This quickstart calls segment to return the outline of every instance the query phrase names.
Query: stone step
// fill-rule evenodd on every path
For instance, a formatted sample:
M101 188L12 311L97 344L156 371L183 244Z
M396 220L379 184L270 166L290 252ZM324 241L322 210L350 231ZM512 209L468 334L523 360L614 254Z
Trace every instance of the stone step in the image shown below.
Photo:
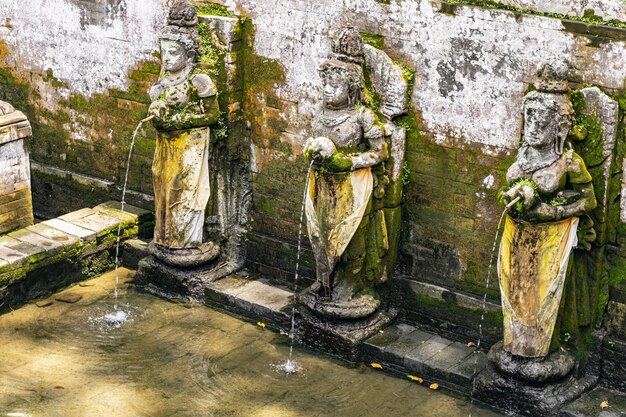
M149 241L140 239L129 239L124 243L121 260L122 265L130 269L138 269L139 261L149 255L148 247L149 245Z
M149 219L150 213L146 211L126 204L125 212L116 209L116 203L108 202L92 208L86 208L49 220L17 230L0 237L0 306L7 307L9 301L22 302L39 295L44 291L52 291L68 284L69 278L55 269L62 270L68 268L75 272L73 280L88 278L91 272L105 272L101 270L111 265L106 260L90 260L92 255L108 250L115 244L118 228L122 229L124 238L136 236L141 219Z
M465 344L449 340L404 323L398 323L388 327L381 332L363 342L360 347L361 355L366 361L382 363L383 367L398 372L419 377L430 382L436 382L443 386L466 394L470 392L473 379L487 364L487 354ZM271 327L287 330L290 324L293 292L272 286L267 280L234 275L229 276L209 284L205 289L205 302L209 305L216 306L243 316L251 320L265 323Z
M365 358L375 362L381 362L390 369L419 377L429 381L435 381L448 388L465 393L470 393L473 379L487 364L487 355L462 343L452 341L404 323L399 323L388 327L383 332L368 339L364 342L362 348Z
M559 417L626 417L626 397L623 393L615 392L605 388L599 387L583 395L580 398L566 406L559 415ZM602 407L606 404L606 408Z
M41 223L71 235L78 237L81 241L86 242L91 242L96 240L96 232L81 227L60 219L59 217L54 219L46 220Z
M265 323L276 328L285 329L290 326L291 314L291 303L293 299L293 292L272 286L264 279L254 280L246 277L231 275L208 285L205 290L205 302L210 305L217 306L257 321Z

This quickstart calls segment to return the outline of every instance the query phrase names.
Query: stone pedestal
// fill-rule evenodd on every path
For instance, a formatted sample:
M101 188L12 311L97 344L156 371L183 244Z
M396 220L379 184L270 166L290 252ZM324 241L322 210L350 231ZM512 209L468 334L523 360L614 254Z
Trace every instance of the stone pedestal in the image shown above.
M28 226L33 224L33 215L30 176L30 167L29 158L26 148L25 140L32 135L31 127L25 115L8 104L0 101L0 234Z
M357 348L366 340L390 324L395 318L397 314L397 309L380 309L370 316L357 320L331 320L317 316L304 306L300 306L297 326L297 338L306 344L318 350L350 360L357 360Z
M535 417L556 416L564 405L574 400L597 384L599 377L599 353L590 353L586 364L578 363L575 367L573 357L562 351L558 351L543 359L526 359L505 354L502 349L502 341L491 348L489 355L490 362L488 367L476 377L473 393L475 398L504 410L524 416Z
M150 292L168 298L189 300L190 301L198 301L203 298L206 285L221 276L218 274L219 268L215 268L214 262L210 262L205 265L197 267L185 268L170 266L160 261L151 255L139 261L137 273L135 277L135 283ZM217 258L220 250L216 250L213 259Z

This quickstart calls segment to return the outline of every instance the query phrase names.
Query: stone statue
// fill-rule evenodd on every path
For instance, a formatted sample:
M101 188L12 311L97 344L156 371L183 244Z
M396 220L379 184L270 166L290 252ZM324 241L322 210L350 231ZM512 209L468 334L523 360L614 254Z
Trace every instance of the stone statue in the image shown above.
M537 90L525 95L523 107L524 126L523 141L516 160L505 177L510 187L503 195L507 203L517 201L506 220L499 256L499 275L504 317L504 351L519 357L532 358L545 358L555 347L553 336L573 247L588 246L595 236L590 225L591 219L587 216L597 205L591 177L582 159L567 140L573 125L573 108L568 95L567 66L563 63L547 63L541 71ZM590 231L579 239L576 231Z
M300 301L313 312L326 318L359 319L372 315L382 304L376 286L387 280L395 261L395 250L390 251L390 245L395 249L399 214L392 210L385 212L385 197L394 193L389 190L402 182L391 173L393 165L398 172L404 156L404 130L396 129L389 119L382 118L365 105L363 66L365 58L364 49L373 47L364 45L359 33L347 26L333 43L331 56L320 66L319 71L323 86L323 102L314 122L314 136L305 144L305 154L312 163L312 171L309 177L306 211L308 232L316 262L316 282L300 295ZM378 66L396 76L399 70L382 51L378 51L390 62ZM400 86L394 90L406 97L407 86L399 74ZM392 152L391 136L398 137L396 154ZM406 111L403 102L399 114ZM393 108L389 105L389 113L395 115ZM401 195L401 188L394 198ZM393 206L399 209L399 201ZM387 81L392 77L382 77Z
M149 113L154 117L153 122L159 134L152 168L155 199L155 211L156 223L151 252L157 259L174 266L199 266L215 258L220 250L211 242L203 242L203 229L205 218L205 210L210 196L208 155L209 147L209 126L216 123L219 117L216 87L209 76L197 71L196 63L200 42L197 26L198 20L195 7L186 0L179 0L173 4L168 17L168 23L160 36L162 66L160 78L150 91L151 103Z
M620 166L614 166L621 117L618 104L595 86L571 91L567 82L569 66L557 60L541 66L536 90L527 94L523 102L523 139L516 159L507 172L508 189L502 194L509 210L500 247L498 267L504 322L504 340L493 345L489 352L490 365L476 377L473 394L478 398L519 414L540 416L557 415L564 405L596 385L600 374L602 332L597 330L607 296L602 283L606 273L609 207L619 191L607 186Z

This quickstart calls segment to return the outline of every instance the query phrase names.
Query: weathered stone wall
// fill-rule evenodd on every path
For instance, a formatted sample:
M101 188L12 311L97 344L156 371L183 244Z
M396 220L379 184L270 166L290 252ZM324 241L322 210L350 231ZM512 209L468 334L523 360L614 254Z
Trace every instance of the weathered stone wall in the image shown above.
M31 156L43 169L33 171L35 210L45 216L52 216L78 208L77 194L93 203L119 194L132 132L139 120L145 116L149 100L147 91L159 71L156 33L163 23L164 2L160 0L134 1L112 0L8 0L0 3L0 97L28 115L33 127L33 140L30 144ZM154 131L148 126L139 135L131 165L130 188L141 193L151 193L150 167L154 146ZM89 186L75 181L72 173L86 175L95 179ZM130 195L135 204L150 206L144 197Z
M615 20L623 22L626 21L626 4L620 0L595 0L581 1L559 0L543 1L545 0L498 0L499 3L531 11L554 14L561 14L574 17L583 18L589 18L595 16L599 17L605 20Z
M497 191L514 156L521 133L521 103L524 93L531 87L540 63L559 56L573 63L572 85L595 84L614 97L622 95L626 51L623 41L626 32L616 27L599 27L581 21L585 10L563 8L564 2L542 2L553 13L573 14L570 22L547 16L423 0L378 2L373 0L317 1L224 0L229 9L250 18L255 27L251 43L254 67L247 67L245 117L252 133L253 208L249 248L249 264L288 281L293 271L300 209L306 165L300 151L310 132L310 122L321 96L320 81L315 68L330 51L330 37L341 25L350 24L378 41L392 58L416 72L412 101L414 119L409 118L408 157L411 183L405 188L405 209L399 275L403 280L410 317L433 325L452 320L449 330L476 336L480 317L469 312L478 306L462 295L468 293L480 297L486 290L496 303L499 296L495 273L487 284L487 271L501 208L496 201ZM497 308L487 320L487 337L499 337ZM309 254L305 253L305 275L313 275ZM410 284L414 282L429 283L435 287ZM521 3L515 6L531 8Z
M214 0L246 19L241 30L241 45L233 45L227 64L237 63L239 70L233 82L241 86L228 99L234 115L241 105L243 112L236 134L251 137L250 163L253 203L247 243L249 267L288 282L292 278L306 165L301 153L322 90L316 68L330 51L330 38L342 25L352 24L394 59L415 72L411 115L405 120L408 131L407 159L410 183L406 186L400 262L398 272L410 318L435 325L447 321L452 332L476 335L480 318L475 299L487 291L493 301L486 331L497 338L498 326L496 273L487 284L487 272L500 209L495 197L521 137L521 99L535 80L535 71L543 61L556 57L566 58L575 66L571 80L574 85L595 84L618 99L623 95L626 60L626 33L616 21L610 27L594 26L589 10L602 19L625 20L622 0L565 1L499 0L504 5L488 9L460 3L494 3L480 0L461 0L448 3L435 0L315 0ZM0 28L0 99L7 99L30 116L34 132L32 154L39 168L34 175L36 200L46 200L51 215L65 208L50 203L50 196L60 196L66 210L86 199L98 200L119 192L131 130L144 115L148 101L146 92L158 72L156 35L163 21L164 1L6 0L0 6L3 22ZM150 170L154 131L148 127L139 135L129 182L137 200L151 193ZM620 287L626 250L614 244L611 254L611 288ZM311 253L305 250L303 274L309 279L315 274ZM539 15L553 13L572 16L570 21ZM613 244L626 235L620 229L612 237ZM139 205L150 206L149 198ZM220 214L218 206L210 212Z

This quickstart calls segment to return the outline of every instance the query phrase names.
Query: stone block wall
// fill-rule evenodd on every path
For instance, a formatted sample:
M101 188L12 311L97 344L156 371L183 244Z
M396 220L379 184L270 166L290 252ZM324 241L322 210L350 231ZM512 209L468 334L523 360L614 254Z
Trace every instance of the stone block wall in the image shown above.
M229 44L225 63L232 76L226 102L232 137L240 138L226 152L244 159L248 167L251 187L238 197L211 201L215 229L223 226L218 217L234 213L233 207L218 207L219 201L244 202L252 196L252 205L247 222L247 267L289 284L293 277L306 164L301 152L323 91L316 69L330 51L330 38L342 25L351 24L394 59L415 73L411 113L403 119L407 129L407 172L399 263L396 275L407 318L473 338L477 333L480 316L477 301L486 292L490 298L487 332L492 341L499 337L498 292L495 273L487 280L494 238L501 209L495 197L521 138L521 103L525 92L532 88L537 68L548 58L567 58L574 68L570 82L575 88L591 83L618 100L624 111L624 69L626 65L626 17L622 0L590 0L585 2L518 0L383 0L214 0L233 14L244 18L240 32ZM0 5L5 24L0 25L0 97L22 107L33 123L32 156L38 168L34 173L35 208L45 209L37 201L64 201L44 207L50 215L118 195L132 128L146 111L148 86L157 78L156 38L167 2L161 0L102 2L83 0L7 0ZM139 136L130 174L131 203L149 208L151 188L150 171L154 131L148 126ZM626 277L625 229L617 224L610 237L607 292L615 303ZM306 241L301 273L309 280L314 276L314 263ZM238 187L237 177L226 173L215 187L227 194L228 187ZM210 7L209 0L197 4ZM597 25L605 20L612 26Z
M29 158L25 142L31 137L31 126L22 112L15 111L4 103L0 103L0 235L14 230L25 227L33 224L33 212L32 205ZM2 105L5 105L7 112L3 115Z
M329 53L331 36L344 24L352 24L370 40L375 39L388 55L415 72L411 114L405 119L408 129L407 154L410 183L405 188L404 216L397 281L400 285L407 318L473 338L478 335L480 303L474 302L487 292L491 305L483 326L489 342L500 337L499 293L495 271L487 281L496 229L502 210L496 197L507 169L514 159L521 134L521 100L536 79L536 71L543 62L556 57L568 60L574 68L570 81L574 89L592 83L623 103L626 32L618 21L609 26L596 26L584 8L559 1L494 5L485 1L394 0L387 2L368 0L309 2L305 1L223 0L228 9L249 18L255 29L249 41L251 69L246 70L244 117L251 131L253 203L248 244L248 265L287 282L292 281L300 210L306 167L301 148L311 133L310 123L321 97L321 83L315 69ZM602 18L626 21L620 1L587 3ZM315 273L309 253L305 251L305 276L311 278Z
M159 70L156 35L164 20L164 4L161 0L133 1L53 0L8 0L0 3L0 99L10 102L28 116L33 128L33 139L30 144L31 158L38 163L33 165L33 191L35 211L42 217L50 217L120 196L132 133L139 120L145 117L149 100L147 91L157 77ZM150 207L151 179L150 167L154 149L155 132L148 124L139 134L131 163L130 188L134 191L128 201L144 207Z

